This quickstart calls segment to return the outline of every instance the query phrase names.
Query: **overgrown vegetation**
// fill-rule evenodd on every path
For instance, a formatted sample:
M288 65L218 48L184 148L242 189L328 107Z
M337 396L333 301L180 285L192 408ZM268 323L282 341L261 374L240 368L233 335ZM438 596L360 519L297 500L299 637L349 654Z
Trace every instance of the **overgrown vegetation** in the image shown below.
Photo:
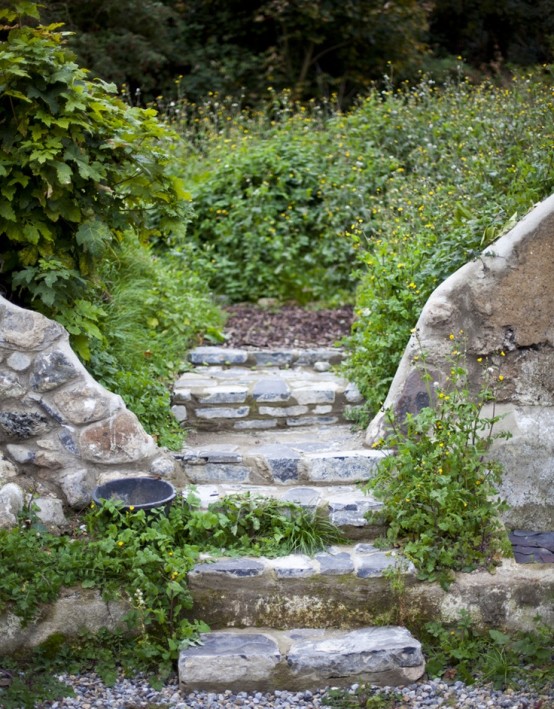
M190 198L176 172L178 136L158 121L153 110L131 108L116 96L116 88L99 80L91 81L64 44L64 35L55 27L30 26L39 13L33 2L9 2L9 9L0 9L4 36L0 46L0 111L3 117L0 144L0 270L4 295L61 322L70 332L72 346L87 363L94 358L90 369L108 385L121 392L151 433L158 435L162 443L175 442L176 422L172 419L163 387L196 333L221 321L209 299L201 264L183 242L190 213ZM146 407L140 397L152 396L152 407Z
M552 648L554 644L554 631L537 620L534 628L530 631L504 632L494 629L480 629L466 612L462 612L457 622L447 625L436 622L426 623L423 640L427 672L430 677L442 677L449 680L460 680L470 685L476 682L490 683L497 689L538 689L551 686L554 681L554 672L552 660ZM326 696L325 701L327 706L345 709L399 709L405 705L402 695L394 690L383 690L363 683L352 690L331 690ZM445 706L450 706L447 699Z
M108 682L115 680L118 666L128 673L143 670L153 672L160 682L172 671L181 645L194 642L199 631L208 629L200 619L195 620L186 575L198 560L200 551L215 554L283 555L295 552L314 553L328 545L343 540L339 530L327 521L290 503L245 496L230 496L202 511L192 490L186 498L178 497L167 514L156 510L148 512L122 509L120 502L106 501L101 508L92 506L72 536L55 536L47 532L30 511L21 528L0 531L0 553L3 573L0 579L0 615L9 609L25 622L33 622L41 604L56 600L62 587L80 585L86 589L98 589L106 599L123 600L131 607L125 618L126 627L110 633L105 629L73 640L55 636L40 648L31 663L30 685L36 684L24 702L24 680L15 682L13 689L0 690L1 706L34 706L41 693L61 692L63 688L49 682L44 687L38 676L51 675L54 667L94 668ZM10 666L2 657L1 668Z
M433 289L446 277L473 258L554 188L554 170L551 147L554 138L553 83L549 68L515 78L505 86L486 83L475 87L461 76L442 89L423 76L416 86L372 92L346 115L337 111L333 103L299 105L287 94L268 93L267 109L248 114L235 102L214 95L198 107L184 100L159 106L187 143L186 176L196 207L189 232L217 267L211 286L234 299L256 298L262 295L328 300L353 298L357 283L356 324L347 344L351 355L345 372L357 382L368 403L360 421L365 422L380 407L418 314Z
M375 476L365 486L384 502L382 510L371 515L387 525L386 541L401 548L403 555L414 563L420 579L439 582L447 589L455 570L468 572L480 567L491 569L500 562L502 556L510 553L510 546L498 514L507 507L497 494L502 471L499 463L485 456L491 440L508 435L504 433L493 433L493 427L500 417L482 417L483 406L494 401L494 387L504 379L498 366L487 367L482 389L476 394L470 390L460 344L451 334L452 350L449 375L444 383L434 382L425 367L425 357L422 352L415 364L428 388L429 405L416 414L408 413L404 419L398 420L390 409L386 413L390 432L384 444L394 452L382 460Z

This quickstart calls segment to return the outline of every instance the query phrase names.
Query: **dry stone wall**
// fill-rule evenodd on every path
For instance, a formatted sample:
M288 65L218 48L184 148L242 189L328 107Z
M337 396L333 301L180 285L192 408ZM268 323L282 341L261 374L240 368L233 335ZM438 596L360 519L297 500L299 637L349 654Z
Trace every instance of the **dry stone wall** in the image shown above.
M87 505L97 484L114 477L141 474L174 475L174 460L160 450L151 436L146 433L133 413L127 410L121 398L102 387L88 373L70 347L67 333L62 326L37 313L19 307L0 297L0 528L13 525L19 512L31 497L40 509L39 516L48 524L64 524L64 507L81 508Z
M452 347L451 335L461 339L466 347L466 361L472 389L479 390L484 362L502 373L496 384L496 413L505 415L498 427L512 433L511 439L495 441L490 453L504 465L504 481L500 492L512 507L504 516L508 527L541 531L552 530L554 520L554 195L540 204L509 232L473 261L460 269L435 290L423 310L391 386L384 408L392 407L398 414L414 413L429 403L429 395L413 358L423 350L427 355L427 365L435 380L443 382L450 368L449 357ZM384 415L380 413L369 426L365 444L370 445L386 434Z

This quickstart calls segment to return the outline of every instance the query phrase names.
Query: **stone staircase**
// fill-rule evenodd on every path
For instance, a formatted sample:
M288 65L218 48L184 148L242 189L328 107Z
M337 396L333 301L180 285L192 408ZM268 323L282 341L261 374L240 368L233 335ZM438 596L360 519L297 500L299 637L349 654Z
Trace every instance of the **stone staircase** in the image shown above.
M244 493L290 501L329 517L345 534L345 543L310 557L299 554L274 559L260 558L205 559L189 573L189 586L194 602L194 614L208 622L213 631L203 636L203 646L182 650L179 663L180 686L187 692L193 689L232 690L302 689L364 681L385 685L408 684L423 675L425 665L420 644L406 629L388 624L395 615L396 598L385 575L392 568L407 586L415 582L415 569L394 553L380 550L372 543L379 530L367 522L364 513L381 505L355 484L371 477L384 453L363 448L361 433L353 432L344 419L347 408L362 403L358 390L332 370L342 357L340 350L331 349L267 351L202 347L192 351L188 359L195 367L176 382L173 395L173 411L190 431L185 449L177 455L204 508L226 495Z

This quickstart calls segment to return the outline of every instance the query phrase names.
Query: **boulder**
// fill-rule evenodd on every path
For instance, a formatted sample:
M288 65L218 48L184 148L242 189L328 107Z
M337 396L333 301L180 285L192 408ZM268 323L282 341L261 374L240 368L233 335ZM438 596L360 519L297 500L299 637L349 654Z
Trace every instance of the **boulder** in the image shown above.
M471 388L478 392L482 381L483 363L493 368L496 380L496 411L505 415L496 428L509 430L513 436L508 440L495 440L489 454L504 465L504 479L500 492L511 506L504 519L508 527L539 530L550 530L554 516L554 299L554 195L537 206L508 233L500 238L477 258L457 271L434 291L424 308L401 361L383 408L391 408L400 416L418 411L429 403L429 394L413 359L423 351L427 354L426 365L434 380L444 381L449 370L454 337L456 348L463 350ZM371 423L367 431L366 445L370 446L387 434L383 410Z

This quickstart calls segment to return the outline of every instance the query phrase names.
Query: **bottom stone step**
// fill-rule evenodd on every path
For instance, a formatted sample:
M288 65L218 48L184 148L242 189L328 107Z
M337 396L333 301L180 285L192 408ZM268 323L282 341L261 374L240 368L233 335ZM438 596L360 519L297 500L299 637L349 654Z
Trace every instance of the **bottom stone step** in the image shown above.
M288 631L277 631L270 629L251 629L213 632L201 635L202 645L181 650L178 664L180 688L184 691L199 690L221 691L227 689L240 691L300 690L321 688L327 686L344 686L360 681L382 686L396 686L408 684L420 678L425 670L425 662L420 643L404 627L389 626L364 628L348 631L340 630L296 629Z

